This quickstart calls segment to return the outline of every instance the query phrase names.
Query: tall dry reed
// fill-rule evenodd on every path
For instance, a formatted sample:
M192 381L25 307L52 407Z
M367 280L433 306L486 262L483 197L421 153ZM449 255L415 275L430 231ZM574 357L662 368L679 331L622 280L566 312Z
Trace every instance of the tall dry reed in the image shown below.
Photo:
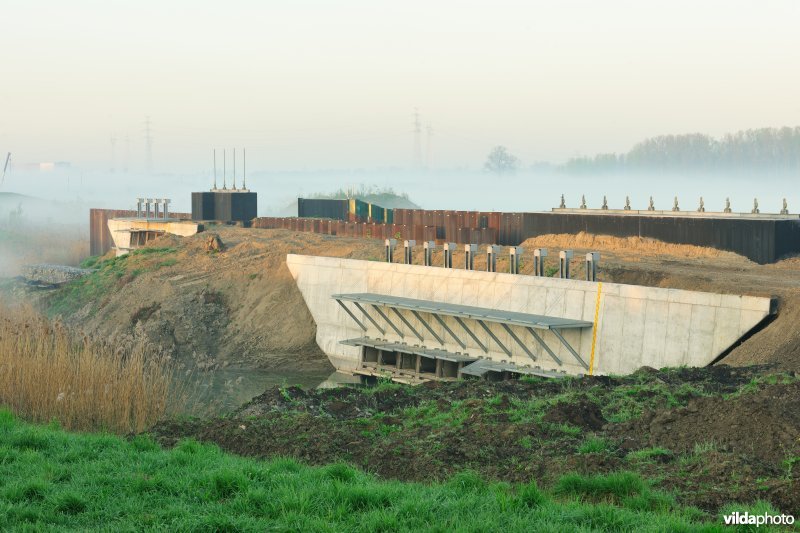
M171 367L163 357L148 353L141 347L123 352L85 338L76 340L62 325L52 323L31 309L10 309L0 305L0 403L27 420L47 422L56 418L64 428L82 430L104 430L120 433L143 431L165 414L170 402L173 382Z

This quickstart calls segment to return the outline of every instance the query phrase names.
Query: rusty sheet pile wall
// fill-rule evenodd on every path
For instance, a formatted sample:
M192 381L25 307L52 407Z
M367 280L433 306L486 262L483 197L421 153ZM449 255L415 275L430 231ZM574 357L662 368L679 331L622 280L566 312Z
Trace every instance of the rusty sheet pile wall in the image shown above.
M598 235L651 238L670 243L703 246L735 252L761 264L773 262L788 254L800 253L800 218L765 216L734 216L709 213L705 216L644 214L619 214L589 210L581 213L559 212L488 212L410 209L383 209L383 215L394 223L384 223L369 215L384 208L356 200L299 200L298 204L300 217L321 217L316 219L274 218L267 217L254 220L254 227L291 229L297 231L310 231L334 235L386 239L449 242L460 244L496 244L515 247L531 237L549 234L575 234L582 232Z

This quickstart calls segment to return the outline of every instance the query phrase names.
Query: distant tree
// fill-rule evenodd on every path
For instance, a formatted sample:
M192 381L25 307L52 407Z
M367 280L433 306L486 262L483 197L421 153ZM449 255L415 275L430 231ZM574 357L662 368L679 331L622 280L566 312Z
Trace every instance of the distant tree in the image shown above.
M508 152L505 146L495 146L490 152L484 165L485 170L498 174L506 174L513 173L518 169L520 162L518 158Z

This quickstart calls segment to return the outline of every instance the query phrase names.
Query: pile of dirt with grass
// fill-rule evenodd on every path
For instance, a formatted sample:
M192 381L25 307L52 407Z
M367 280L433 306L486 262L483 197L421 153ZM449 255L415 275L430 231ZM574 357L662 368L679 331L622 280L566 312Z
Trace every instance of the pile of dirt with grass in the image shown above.
M286 254L305 253L375 260L380 257L379 242L360 239L348 239L282 230L259 230L220 226L191 237L164 236L151 242L144 248L118 258L111 254L89 262L94 271L88 276L54 293L46 304L49 315L63 317L70 325L92 337L106 338L121 345L145 343L181 361L186 361L203 370L227 366L270 368L290 368L297 371L334 370L315 342L316 326L285 263Z
M780 464L792 450L800 447L800 410L797 405L800 398L800 381L787 384L779 384L747 394L741 394L731 398L717 396L696 398L689 401L686 407L678 409L666 409L650 411L640 418L614 427L625 447L638 448L653 446L662 446L677 452L690 452L699 444L720 451L750 456L768 464Z
M375 387L309 391L294 387L273 388L225 418L169 420L158 424L151 432L163 445L173 445L187 437L212 442L231 452L258 457L290 456L315 465L343 460L386 478L419 481L441 480L467 468L491 480L553 484L566 473L597 474L631 470L655 480L659 486L675 491L681 501L713 511L732 501L747 502L765 498L783 510L800 509L800 466L787 471L787 462L800 455L800 443L791 441L800 425L795 418L768 418L765 433L785 432L775 446L785 445L785 455L725 444L731 429L720 422L689 430L693 419L687 418L682 442L670 432L675 427L649 427L658 418L680 420L698 404L733 411L751 400L766 407L767 398L780 397L784 408L800 400L797 375L776 374L764 367L739 368L720 366L702 369L655 370L646 368L628 377L590 377L556 380L530 379L495 382L471 381L452 383L431 382L415 387L386 383ZM781 424L793 425L793 430L781 429Z

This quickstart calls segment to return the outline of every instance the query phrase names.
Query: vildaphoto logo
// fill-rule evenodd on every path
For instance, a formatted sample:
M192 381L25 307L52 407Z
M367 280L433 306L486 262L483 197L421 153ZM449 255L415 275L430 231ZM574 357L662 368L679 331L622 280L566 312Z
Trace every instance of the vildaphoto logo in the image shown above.
M735 512L723 516L724 525L756 525L756 527L763 525L793 525L795 521L794 516L785 514L775 515L771 515L767 513L759 514L752 514L748 512Z

